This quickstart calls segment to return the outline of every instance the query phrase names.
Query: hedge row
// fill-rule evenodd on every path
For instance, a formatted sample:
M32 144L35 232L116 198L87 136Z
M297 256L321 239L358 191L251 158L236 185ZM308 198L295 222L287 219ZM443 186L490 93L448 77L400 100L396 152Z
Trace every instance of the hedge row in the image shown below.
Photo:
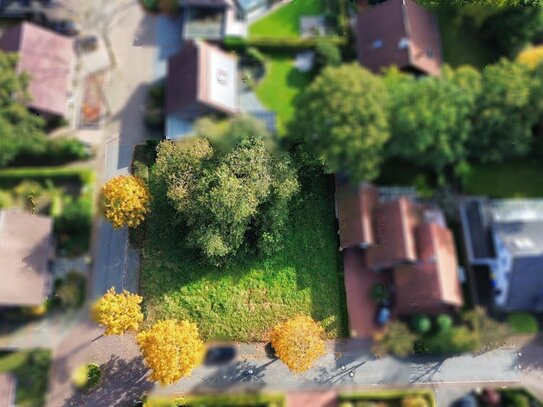
M400 389L395 390L386 390L375 392L366 392L362 391L358 392L342 392L337 395L340 402L355 402L360 401L383 400L383 401L390 400L396 400L411 396L420 396L426 399L431 407L435 407L437 406L434 394L431 390L422 390Z
M239 50L243 50L248 47L256 47L264 50L277 51L293 51L306 49L315 47L320 41L325 41L337 46L345 46L348 40L344 37L336 36L317 37L303 38L304 37L290 38L260 37L245 38L229 36L224 38L224 46L228 49Z
M285 396L277 394L224 394L222 395L205 395L191 396L172 398L158 398L154 397L147 399L145 406L150 407L169 407L189 405L193 407L203 407L210 406L219 407L252 406L273 407L285 407Z
M51 168L33 167L31 168L9 168L0 170L0 185L1 185L22 179L29 179L42 180L46 179L59 180L63 180L78 179L83 185L88 186L93 185L95 178L95 174L92 170L85 168L66 168L62 167L58 168Z

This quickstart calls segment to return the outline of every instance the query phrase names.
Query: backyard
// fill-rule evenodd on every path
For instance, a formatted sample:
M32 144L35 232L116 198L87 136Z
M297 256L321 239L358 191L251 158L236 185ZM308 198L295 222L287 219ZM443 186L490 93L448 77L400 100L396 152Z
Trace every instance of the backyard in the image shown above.
M51 361L51 355L50 351L44 350L26 350L15 352L0 352L0 373L8 372L14 375L17 381L16 390L16 398L15 402L18 407L32 407L39 406L44 404Z
M312 72L307 73L301 72L294 66L294 60L292 55L276 54L267 55L266 73L265 76L256 88L256 94L264 106L277 114L277 123L279 134L283 133L288 122L293 116L295 111L295 102L297 95L312 81Z
M250 37L279 37L283 38L296 37L300 36L299 27L300 17L306 15L317 15L322 13L324 9L323 4L323 0L295 0L285 5L281 6L267 16L251 25L249 29L249 33Z
M293 205L292 221L286 233L284 247L277 255L264 259L249 257L221 268L201 265L192 253L183 248L180 242L181 232L171 225L171 210L155 201L148 222L148 232L146 246L143 251L141 283L148 323L165 318L188 319L197 323L201 333L205 339L248 341L263 340L266 333L277 323L291 316L302 313L310 315L324 324L329 337L343 337L346 333L346 321L342 277L339 257L333 195L333 184L330 178L321 177L304 183L299 202Z

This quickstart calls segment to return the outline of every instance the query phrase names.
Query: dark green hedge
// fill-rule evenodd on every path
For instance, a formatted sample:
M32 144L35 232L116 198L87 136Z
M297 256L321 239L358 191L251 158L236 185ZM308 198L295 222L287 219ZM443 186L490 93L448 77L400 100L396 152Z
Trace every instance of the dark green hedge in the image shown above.
M223 44L227 49L238 50L244 50L248 47L256 47L262 50L287 52L292 51L302 50L315 47L319 42L326 41L333 45L340 46L345 46L348 40L344 37L336 36L304 38L300 37L294 38L262 37L257 37L245 38L229 36L224 39Z

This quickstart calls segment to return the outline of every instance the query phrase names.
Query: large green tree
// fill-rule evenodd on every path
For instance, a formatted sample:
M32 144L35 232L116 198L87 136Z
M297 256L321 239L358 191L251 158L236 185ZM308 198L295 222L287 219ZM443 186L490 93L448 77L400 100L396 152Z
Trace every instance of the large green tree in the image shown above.
M455 70L444 66L441 78L431 77L419 78L400 73L394 69L388 71L385 78L391 97L391 105L390 120L392 137L387 145L388 154L393 158L398 158L416 165L431 169L440 174L448 167L462 162L466 156L466 143L472 131L471 117L480 88L480 74L473 68L466 66Z
M45 139L42 130L43 121L36 115L29 112L25 105L29 98L27 91L28 79L27 75L18 73L16 69L17 63L17 56L14 54L9 54L0 52L0 166L6 165L11 160L19 153L24 150L29 151L39 151L45 147Z
M199 136L181 143L164 142L159 145L153 175L163 185L169 201L176 211L186 245L200 252L210 263L218 265L243 249L255 249L262 254L270 254L281 247L284 228L288 215L288 203L298 189L298 182L288 156L273 147L270 137L260 123L250 118L242 117L225 124L211 124L207 121L205 126L198 126ZM222 140L219 145L214 140Z
M355 180L372 180L378 175L383 153L383 147L389 137L389 130L387 113L388 103L388 92L380 77L371 73L357 64L348 64L338 67L326 67L304 91L297 102L297 111L290 130L291 137L298 141L311 160L324 164L325 170L330 173L339 172L346 172Z
M539 94L538 90L539 82L528 68L521 64L502 59L499 63L491 65L485 68L482 74L482 88L475 113L474 121L474 130L470 139L470 152L473 158L488 162L524 156L529 153L533 137L533 128L538 123L540 101L537 100Z

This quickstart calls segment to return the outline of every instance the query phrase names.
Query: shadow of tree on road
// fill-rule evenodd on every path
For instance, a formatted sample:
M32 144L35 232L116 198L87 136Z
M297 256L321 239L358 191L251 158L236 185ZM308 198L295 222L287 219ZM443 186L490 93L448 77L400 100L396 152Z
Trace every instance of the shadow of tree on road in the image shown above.
M543 378L543 340L540 336L535 338L521 346L518 351L517 356L513 362L511 369L518 369L524 371L528 371L537 374Z
M410 383L424 383L431 382L434 376L439 370L447 358L443 357L438 359L417 359L417 363L412 363L411 368L411 374Z
M230 364L220 368L213 374L202 379L200 384L192 390L196 393L204 393L211 390L224 389L236 387L253 390L259 390L265 386L264 377L264 373L267 367L279 359L275 359L260 365L245 360Z
M356 374L357 369L364 365L367 362L363 361L348 367L348 363L347 363L335 369L330 369L326 367L318 367L319 373L312 379L315 383L325 387L330 387L337 384L348 384L353 383L353 379Z
M109 361L101 365L102 373L102 380L100 386L88 393L78 392L64 402L64 407L81 406L118 406L131 405L132 401L146 393L153 387L153 383L146 379L148 371L143 362L143 358L140 356L127 361L112 355Z

